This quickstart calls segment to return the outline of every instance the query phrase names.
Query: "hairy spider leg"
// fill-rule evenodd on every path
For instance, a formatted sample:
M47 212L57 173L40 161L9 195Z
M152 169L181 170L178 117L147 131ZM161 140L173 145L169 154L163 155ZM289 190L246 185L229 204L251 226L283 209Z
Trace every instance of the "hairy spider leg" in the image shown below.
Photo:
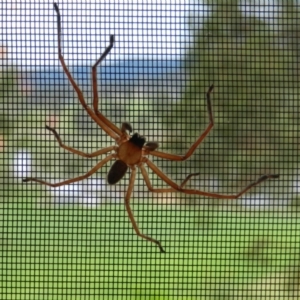
M142 162L146 163L149 168L156 174L167 184L172 188L153 188L151 183L147 172L143 164L139 165L145 182L148 188L152 192L162 193L181 192L186 194L199 195L219 199L224 199L233 200L238 198L245 193L250 189L255 186L269 179L275 179L279 178L279 174L267 174L262 176L257 180L253 182L248 185L238 193L233 195L226 195L217 193L201 191L201 190L183 188L190 179L194 176L200 175L196 173L188 175L186 179L182 183L180 186L173 181L166 175L155 165L151 162L148 158L144 157Z
M23 182L35 182L48 186L53 187L57 187L67 185L76 182L80 181L89 177L99 170L99 169L115 157L115 154L111 154L109 155L99 162L90 170L85 174L77 177L60 182L56 183L52 183L42 180L35 178L28 177L23 179Z
M106 49L105 51L95 64L93 65L92 70L92 76L93 96L93 104L94 110L99 119L106 125L116 133L120 135L122 134L122 130L119 128L109 120L99 111L98 106L99 98L98 94L97 75L97 67L101 62L108 54L111 50L114 44L114 35L110 35L110 44Z
M85 101L82 91L80 89L72 76L65 62L64 58L62 54L61 45L61 17L58 6L55 2L54 4L54 8L57 14L58 45L58 49L59 59L63 69L69 81L73 87L76 93L81 104L90 116L98 125L100 127L110 136L117 141L119 138L118 134L121 134L121 130L118 129L116 132L115 128L117 126L108 126L107 123L112 124L112 123L105 118L99 118L99 116L89 107ZM106 51L103 53L106 54L104 57L106 56L109 51L110 51L111 47L109 45L108 49L110 50L106 53Z
M70 152L78 155L83 157L90 158L96 157L114 150L115 148L115 146L110 146L96 151L92 153L86 153L78 150L74 148L68 146L63 143L59 135L54 128L52 128L46 125L45 128L52 132L54 135L59 144L60 147Z
M151 155L165 159L175 161L183 161L189 158L194 152L201 143L210 132L212 129L214 125L213 115L211 102L210 95L213 91L214 85L211 85L206 93L207 107L209 119L209 123L207 127L197 140L195 141L184 155L179 155L167 153L159 151L153 151L152 150Z
M159 248L162 253L165 253L165 251L161 245L161 244L159 241L141 233L136 222L130 206L130 199L132 191L134 187L135 178L136 174L136 169L137 168L133 167L130 169L132 170L129 184L125 198L125 206L130 220L135 231L138 236L146 240L156 244Z

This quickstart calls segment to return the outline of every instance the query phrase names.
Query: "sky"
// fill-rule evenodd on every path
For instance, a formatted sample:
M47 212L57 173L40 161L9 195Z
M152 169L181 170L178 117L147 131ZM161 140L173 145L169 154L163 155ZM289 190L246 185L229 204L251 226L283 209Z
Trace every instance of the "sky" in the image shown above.
M108 44L110 35L114 33L116 42L109 58L113 59L126 56L148 56L152 57L163 56L163 58L184 55L193 38L188 26L188 20L190 16L196 16L197 21L207 14L207 6L196 4L191 1L166 0L162 1L95 1L91 3L75 0L71 1L61 0L58 3L62 19L63 49L69 60L91 60L97 58ZM53 58L57 59L56 15L54 10L52 1L42 1L33 0L29 1L5 1L0 4L1 12L1 21L0 34L4 40L1 44L7 46L7 54L10 61L28 65L33 64L51 64Z
M114 33L116 42L107 60L111 60L137 57L160 58L164 59L179 58L185 54L193 42L193 32L189 30L189 21L192 17L194 27L200 28L206 17L210 14L212 6L204 5L201 1L191 0L164 0L160 1L154 0L141 1L137 0L125 0L121 1L101 0L86 1L78 0L57 0L62 19L63 51L65 58L75 65L79 61L94 61L102 52L108 44L110 35ZM57 28L56 17L52 1L35 0L11 1L7 0L0 2L0 42L1 47L6 47L8 61L20 65L53 65L57 59ZM274 20L278 8L276 0L267 0L263 1L253 0L241 0L240 5L241 11L252 16Z

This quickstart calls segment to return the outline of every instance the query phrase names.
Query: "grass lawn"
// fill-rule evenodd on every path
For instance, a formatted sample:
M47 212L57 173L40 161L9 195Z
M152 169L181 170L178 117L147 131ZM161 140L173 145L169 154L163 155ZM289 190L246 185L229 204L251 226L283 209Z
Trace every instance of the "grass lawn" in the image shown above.
M300 224L297 213L285 212L239 211L234 212L203 206L188 207L177 205L156 205L133 202L132 206L139 225L143 232L161 241L167 253L160 253L156 246L137 237L134 233L122 204L103 205L96 209L87 209L77 206L57 206L53 208L39 208L34 204L26 202L20 203L9 203L1 204L1 266L0 299L126 299L172 299L176 296L180 299L241 299L281 299L297 292L299 268Z

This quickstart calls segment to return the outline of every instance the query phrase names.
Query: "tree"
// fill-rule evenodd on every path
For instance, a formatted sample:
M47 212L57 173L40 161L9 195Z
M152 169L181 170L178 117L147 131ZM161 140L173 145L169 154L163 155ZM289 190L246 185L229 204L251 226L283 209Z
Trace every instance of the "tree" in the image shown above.
M200 159L198 154L193 156L191 171L201 172L205 177L209 169L216 174L225 176L229 180L231 174L232 179L252 179L259 174L274 172L276 168L294 167L299 160L298 151L299 130L297 129L300 122L298 114L299 108L297 95L299 95L298 52L295 48L295 42L288 38L284 32L291 32L291 27L294 35L299 33L298 25L295 29L295 10L290 8L282 10L278 20L291 20L286 24L281 24L276 20L271 24L263 20L244 14L240 9L237 1L217 1L212 7L212 13L205 21L201 28L190 26L195 38L194 48L188 53L186 61L186 72L190 74L189 83L180 102L176 105L172 112L172 122L178 137L185 136L188 143L192 142L208 121L207 113L204 109L204 93L212 82L216 86L212 100L216 126L200 150ZM185 148L185 143L175 138L173 142L175 148ZM195 24L194 20L191 16L189 24Z

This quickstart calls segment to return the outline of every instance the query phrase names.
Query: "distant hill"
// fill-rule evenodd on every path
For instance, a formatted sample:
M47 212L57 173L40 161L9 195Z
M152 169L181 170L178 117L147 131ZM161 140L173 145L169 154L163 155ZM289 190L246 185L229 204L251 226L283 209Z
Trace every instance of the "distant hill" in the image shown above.
M148 82L161 83L161 80L180 80L181 75L184 71L184 62L179 60L133 60L122 60L116 61L109 65L107 63L99 67L98 72L98 84L102 86L125 86L133 86L141 83L141 81L147 80ZM24 73L26 80L35 86L37 90L48 90L51 85L69 85L68 81L61 67L48 67L41 67L31 71L26 70ZM91 68L92 64L86 63L79 66L68 66L73 75L80 85L86 86L91 84Z

